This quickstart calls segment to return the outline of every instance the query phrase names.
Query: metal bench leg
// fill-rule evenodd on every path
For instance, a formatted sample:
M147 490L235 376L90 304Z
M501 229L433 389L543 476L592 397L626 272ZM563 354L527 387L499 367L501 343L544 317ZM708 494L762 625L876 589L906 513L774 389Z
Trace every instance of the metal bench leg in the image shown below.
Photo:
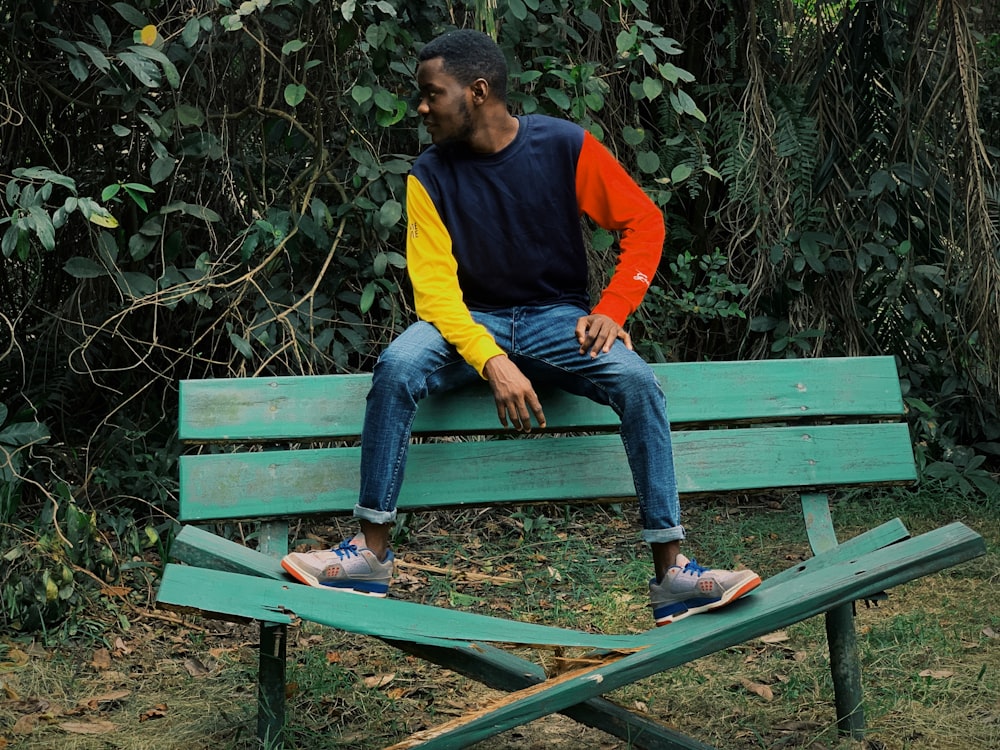
M257 731L264 750L278 750L283 747L283 733L285 725L285 683L287 626L283 624L260 623L260 643L258 684L258 710Z
M287 625L264 622L260 624L260 646L258 676L258 712L257 731L264 750L279 750L284 747L284 729L286 722L286 665ZM288 549L288 524L284 520L260 523L258 546L259 552L278 558L284 556Z
M863 739L865 732L865 724L860 663L854 621L853 602L836 607L827 612L825 617L838 728L839 733L854 739ZM838 544L830 512L827 494L811 493L800 496L809 539L813 552L817 555L835 548Z
M544 669L533 662L484 643L446 647L382 639L403 651L467 676L495 689L512 692L543 683L547 678ZM628 747L634 750L715 750L713 747L681 733L648 717L636 713L601 697L595 697L561 710L561 713L587 726L599 729L626 741Z
M826 628L829 647L831 672L833 680L838 729L841 734L857 740L863 739L865 734L865 721L861 680L861 674L854 620L853 604L844 604L826 613Z

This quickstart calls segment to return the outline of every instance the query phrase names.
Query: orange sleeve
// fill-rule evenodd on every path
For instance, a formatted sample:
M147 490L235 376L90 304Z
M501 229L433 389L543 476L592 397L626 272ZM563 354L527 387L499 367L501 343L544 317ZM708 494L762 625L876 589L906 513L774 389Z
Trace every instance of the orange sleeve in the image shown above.
M636 183L611 153L589 132L585 132L577 167L576 188L580 209L603 228L619 233L620 252L617 267L592 312L607 315L621 325L642 301L658 267L666 234L662 212Z

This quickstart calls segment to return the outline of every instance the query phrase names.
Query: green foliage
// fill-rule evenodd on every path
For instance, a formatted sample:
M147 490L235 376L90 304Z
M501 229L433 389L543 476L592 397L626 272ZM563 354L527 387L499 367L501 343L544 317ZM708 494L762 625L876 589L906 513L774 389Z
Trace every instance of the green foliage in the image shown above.
M52 4L38 20L39 6L19 3L6 30L13 45L6 67L30 76L28 44L40 45L51 60L47 90L62 101L60 136L73 143L61 172L42 166L19 169L7 192L5 248L27 265L36 247L58 254L60 284L112 295L86 317L92 330L68 342L90 378L103 383L125 371L139 378L150 372L191 376L361 369L369 367L378 351L410 318L403 272L405 174L426 139L413 110L413 50L459 18L445 2L353 2L334 5L288 0L284 2L229 4L193 11L135 3L97 4L87 9ZM510 59L516 107L573 117L609 142L637 171L671 188L653 191L666 203L674 183L694 180L692 167L660 163L656 133L629 111L638 103L664 105L679 119L706 119L683 87L695 78L672 61L682 50L639 2L623 17L592 0L503 4L491 14L480 4L476 20L496 26ZM19 144L20 161L54 161L53 149ZM66 369L66 348L53 352L49 372ZM102 367L103 345L111 345L123 361ZM25 116L35 122L44 116L22 100ZM87 111L86 125L69 115ZM99 226L73 219L76 211ZM604 47L589 44L594 36L606 40ZM113 342L130 340L127 351Z
M734 232L728 246L733 278L748 281L748 327L731 338L739 356L813 356L820 354L893 353L897 358L911 408L919 458L928 478L944 478L962 492L993 492L1000 423L1000 383L995 325L998 281L996 183L975 176L988 174L976 126L965 104L970 96L965 59L947 61L954 48L972 44L976 35L961 21L946 20L927 4L911 1L907 15L874 4L857 4L834 16L799 9L792 23L764 13L752 19L746 86L706 89L711 105L711 139L718 143L719 168L728 189L718 217ZM980 117L990 122L996 107L985 107ZM739 35L736 25L718 29L723 35ZM959 69L958 86L950 74Z
M635 347L649 361L669 361L671 353L688 349L692 340L701 337L702 332L725 324L733 318L742 319L746 317L741 307L748 292L747 286L731 279L727 271L728 261L721 249L715 248L712 252L696 258L686 249L669 262L669 274L665 275L669 287L651 286L642 307L635 314Z
M982 79L979 101L979 119L984 130L988 135L987 143L992 146L991 155L994 159L1000 156L1000 110L1000 51L1000 31L994 30L993 34L986 34L980 37L981 69Z
M11 414L7 406L0 402L0 524L10 523L16 519L22 487L23 475L27 463L26 458L32 447L47 442L50 436L47 427L24 414Z
M107 596L105 606L114 616L118 625L124 629L129 627L128 618L108 593L114 585L124 596L130 584L145 590L156 571L166 560L166 550L173 533L173 522L140 525L130 508L102 512L86 511L80 507L67 484L61 482L53 489L52 500L31 523L7 524L0 527L3 567L0 573L0 622L5 628L30 632L44 631L62 638L85 634L99 636L101 624L81 619L80 614L89 608L98 596Z
M3 556L5 567L0 582L0 616L7 627L30 631L50 628L61 623L73 629L73 624L66 619L87 601L87 591L94 582L86 571L92 572L99 580L110 580L115 575L116 561L111 548L104 543L98 531L95 514L82 511L72 500L65 484L56 488L63 504L50 506L39 520L38 527L33 533L23 528L18 538L8 532L3 535L15 543L8 545Z
M11 215L0 217L0 226L8 225L0 244L5 258L14 255L22 261L26 261L33 242L38 243L46 251L53 251L56 246L56 231L65 225L72 214L78 213L91 222L103 226L116 226L117 222L106 209L90 198L78 196L75 180L44 167L14 168L13 178L7 182L5 193L6 200L11 209ZM51 201L55 187L67 189L70 194L61 205L50 212Z

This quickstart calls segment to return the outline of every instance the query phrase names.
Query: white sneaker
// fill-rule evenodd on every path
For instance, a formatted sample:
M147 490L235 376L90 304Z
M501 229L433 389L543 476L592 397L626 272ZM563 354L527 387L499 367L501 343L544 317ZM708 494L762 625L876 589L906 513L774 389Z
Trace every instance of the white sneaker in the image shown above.
M649 586L652 610L657 626L666 625L691 615L722 607L749 592L761 583L761 576L750 570L731 571L719 569L706 569L682 555L678 555L676 565L670 568L661 583L651 580Z
M360 533L351 539L345 540L337 547L332 549L288 554L281 561L282 567L297 580L313 587L334 589L380 597L386 597L393 571L394 554L389 550L384 561L380 561L375 553L367 547L364 534Z

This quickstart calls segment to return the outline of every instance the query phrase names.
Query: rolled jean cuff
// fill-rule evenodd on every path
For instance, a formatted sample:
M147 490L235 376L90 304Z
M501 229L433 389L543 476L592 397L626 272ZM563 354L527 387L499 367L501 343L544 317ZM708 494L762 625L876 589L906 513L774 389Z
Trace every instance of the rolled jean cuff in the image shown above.
M677 526L665 529L644 529L642 532L642 539L648 543L664 543L682 540L686 538L684 526Z
M353 516L371 523L380 525L394 523L397 514L395 509L391 511L385 511L364 507L359 504L354 506Z

